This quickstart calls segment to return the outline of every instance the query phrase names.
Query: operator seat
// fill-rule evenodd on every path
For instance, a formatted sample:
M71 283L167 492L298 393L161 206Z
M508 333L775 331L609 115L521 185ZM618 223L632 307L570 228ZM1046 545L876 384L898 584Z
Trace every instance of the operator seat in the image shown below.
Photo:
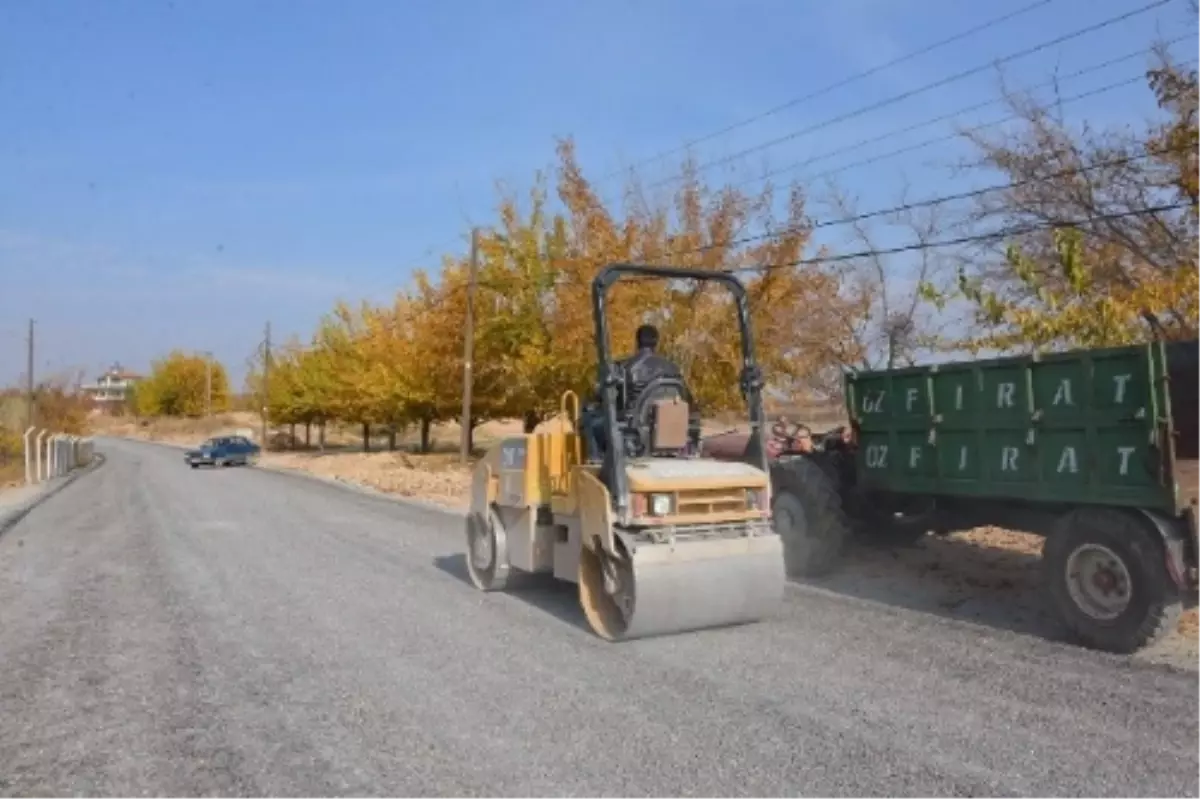
M648 456L687 456L699 450L700 424L699 411L682 376L664 375L652 378L636 388L636 392L628 404L621 420L627 452L631 457Z

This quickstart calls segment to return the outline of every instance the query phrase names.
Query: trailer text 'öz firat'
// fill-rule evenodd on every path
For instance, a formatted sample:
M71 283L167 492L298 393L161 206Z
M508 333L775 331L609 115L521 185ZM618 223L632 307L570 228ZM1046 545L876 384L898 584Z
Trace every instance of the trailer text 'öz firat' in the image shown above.
M1131 652L1173 626L1183 605L1194 602L1196 576L1197 341L944 364L847 375L844 385L853 431L853 465L840 471L846 511L869 506L877 519L883 510L895 518L894 528L915 535L992 524L1048 535L1043 555L1046 583L1065 626L1086 644L1111 651Z

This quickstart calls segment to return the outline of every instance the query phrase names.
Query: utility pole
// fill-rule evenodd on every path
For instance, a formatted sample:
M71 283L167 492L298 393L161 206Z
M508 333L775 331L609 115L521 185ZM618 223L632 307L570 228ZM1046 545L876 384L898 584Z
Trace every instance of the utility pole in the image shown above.
M30 318L28 322L27 352L26 399L27 406L26 410L27 422L26 429L33 427L35 422L34 373L34 319Z
M261 446L264 453L267 448L269 402L269 387L271 352L271 328L269 320L265 325L264 344L263 388L262 399Z
M473 381L474 306L479 254L479 228L473 228L472 233L468 283L467 287L463 377L463 401L461 425L460 460L464 463L469 460L471 445L471 413Z
M206 418L211 417L212 411L212 352L205 352L206 360L205 359L206 370L205 377L206 379L206 399L205 412Z

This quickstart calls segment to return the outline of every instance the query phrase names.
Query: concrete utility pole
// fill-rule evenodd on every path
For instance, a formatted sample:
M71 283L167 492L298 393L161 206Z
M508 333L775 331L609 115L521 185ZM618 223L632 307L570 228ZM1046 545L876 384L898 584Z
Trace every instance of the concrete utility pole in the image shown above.
M33 427L35 423L34 374L34 353L35 349L34 340L34 319L30 318L28 322L27 352L26 399L27 406L26 411L26 428Z
M471 413L473 382L474 303L479 257L479 228L472 228L470 260L466 302L466 312L464 346L463 389L463 401L461 425L460 459L464 464L469 459L471 446Z
M261 447L265 453L267 446L269 403L269 387L271 352L271 326L269 320L265 327L263 348L264 349L263 385L262 398Z

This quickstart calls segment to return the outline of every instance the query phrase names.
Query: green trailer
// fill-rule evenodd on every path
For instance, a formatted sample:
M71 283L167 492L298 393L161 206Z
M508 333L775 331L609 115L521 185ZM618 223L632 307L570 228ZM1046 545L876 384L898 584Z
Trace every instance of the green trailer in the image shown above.
M1197 582L1196 435L1197 341L949 363L846 375L844 389L853 433L840 483L847 512L863 508L877 534L901 538L992 524L1048 536L1042 562L1049 594L1066 627L1086 646L1117 652L1133 652L1172 627L1184 606L1194 602Z

